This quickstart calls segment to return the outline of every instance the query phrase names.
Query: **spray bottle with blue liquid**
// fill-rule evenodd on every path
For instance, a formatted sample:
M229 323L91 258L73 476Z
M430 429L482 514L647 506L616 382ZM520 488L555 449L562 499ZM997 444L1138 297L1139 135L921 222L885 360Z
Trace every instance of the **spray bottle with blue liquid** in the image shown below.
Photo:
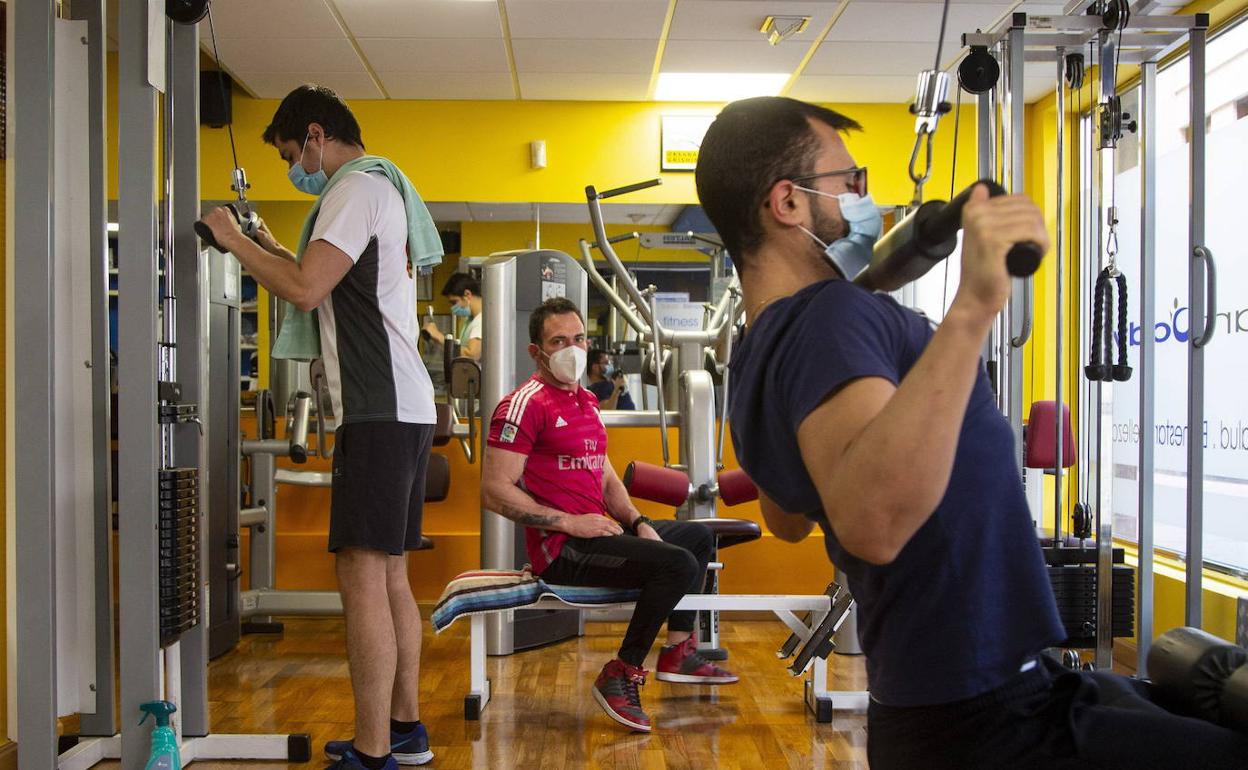
M176 711L176 706L168 701L161 700L144 703L140 707L144 714L141 724L151 717L155 717L156 725L152 733L150 758L145 766L145 770L181 770L182 766L180 758L177 736L170 723L170 715Z

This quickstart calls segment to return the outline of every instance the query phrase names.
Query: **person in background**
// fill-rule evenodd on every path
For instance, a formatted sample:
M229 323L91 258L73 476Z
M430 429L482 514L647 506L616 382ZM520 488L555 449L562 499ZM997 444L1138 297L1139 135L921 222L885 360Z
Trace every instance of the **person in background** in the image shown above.
M483 303L479 282L468 273L456 272L449 277L441 293L450 302L452 314L456 317L470 319L456 338L460 345L460 355L477 360L481 359L482 313ZM433 321L428 321L423 328L436 343L442 345L447 336Z
M588 388L599 400L600 408L607 410L635 410L635 405L627 390L624 373L613 365L611 355L605 350L596 347L589 352L588 359L587 377L589 384Z

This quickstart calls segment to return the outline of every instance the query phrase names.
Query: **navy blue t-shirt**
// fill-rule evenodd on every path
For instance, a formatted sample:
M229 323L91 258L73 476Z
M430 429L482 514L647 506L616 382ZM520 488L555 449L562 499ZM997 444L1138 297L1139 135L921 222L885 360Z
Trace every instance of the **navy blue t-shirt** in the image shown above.
M614 391L614 386L612 382L608 380L601 380L589 385L588 389L598 398L600 403L609 399ZM630 394L626 393L621 394L617 402L617 409L622 410L635 410L635 405Z
M859 634L865 652L872 698L890 706L918 706L954 702L997 688L1015 675L1030 656L1065 638L1015 461L1013 431L998 409L983 367L975 383L960 436L948 489L935 511L889 565L877 566L853 557L840 546L823 514L821 500L799 452L797 432L804 419L839 388L858 378L879 377L898 385L918 359L934 332L927 320L887 297L835 279L814 284L765 308L733 351L730 423L738 461L760 488L785 511L807 515L823 529L828 556L842 571L859 606Z

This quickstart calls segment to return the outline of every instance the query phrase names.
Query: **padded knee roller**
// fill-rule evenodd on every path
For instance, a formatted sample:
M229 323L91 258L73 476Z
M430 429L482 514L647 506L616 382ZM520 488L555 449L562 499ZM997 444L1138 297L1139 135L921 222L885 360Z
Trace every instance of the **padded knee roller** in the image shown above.
M1159 702L1169 709L1248 733L1248 651L1199 629L1180 627L1171 630L1159 637L1150 649L1147 660L1149 674L1156 687Z
M727 506L733 506L758 499L759 493L757 488L745 472L739 468L722 472L718 476L719 497Z
M634 460L627 466L622 481L631 496L676 507L683 505L689 499L690 489L689 477L679 471Z

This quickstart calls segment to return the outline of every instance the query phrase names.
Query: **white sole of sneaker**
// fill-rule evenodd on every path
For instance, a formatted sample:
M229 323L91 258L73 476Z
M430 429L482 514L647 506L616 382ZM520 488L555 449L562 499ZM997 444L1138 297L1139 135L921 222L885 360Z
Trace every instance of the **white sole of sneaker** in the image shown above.
M738 682L739 678L735 676L730 678L716 677L711 677L661 672L655 674L657 680L675 683L691 683L712 685L727 684L732 684Z
M429 763L434 757L433 751L429 750L424 752L413 754L393 753L392 755L398 764L403 765L421 765Z
M651 727L635 723L614 711L595 687L591 687L591 691L596 701L600 706L613 720L638 732L651 732Z

